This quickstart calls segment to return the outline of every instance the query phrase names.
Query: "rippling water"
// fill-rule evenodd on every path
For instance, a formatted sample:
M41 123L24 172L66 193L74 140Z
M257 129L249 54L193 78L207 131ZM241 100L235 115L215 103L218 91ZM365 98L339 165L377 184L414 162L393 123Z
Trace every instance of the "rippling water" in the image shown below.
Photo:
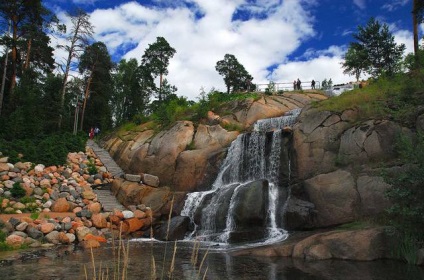
M229 279L233 280L244 279L252 280L256 279L287 280L297 279L308 280L328 280L332 279L359 280L378 280L389 279L393 280L416 279L424 279L424 269L419 267L406 265L400 262L392 261L357 262L345 261L308 261L286 258L249 257L231 256L228 251L213 247L207 249L204 244L199 251L197 266L193 266L191 262L193 242L178 242L173 279L202 279L206 271L206 279ZM88 274L88 279L92 279L93 273L90 251L86 251L71 246L50 250L44 250L35 252L14 252L12 257L8 254L0 252L0 279L32 279L85 279L84 268L85 264ZM155 259L156 272L158 279L169 279L168 274L174 248L174 243L131 241L129 250L130 260L128 268L128 279L151 279L152 261L152 254ZM115 264L112 247L108 245L93 251L97 272L100 266L109 268L109 279L113 279L112 271ZM199 265L206 253L206 257L200 273L198 273ZM164 260L165 251L167 252Z

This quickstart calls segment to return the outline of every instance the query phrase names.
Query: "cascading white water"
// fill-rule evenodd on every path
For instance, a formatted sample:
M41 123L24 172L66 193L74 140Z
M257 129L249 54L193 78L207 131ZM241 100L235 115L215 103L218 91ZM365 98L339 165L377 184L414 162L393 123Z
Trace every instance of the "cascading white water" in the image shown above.
M253 132L240 135L232 143L218 175L210 190L203 192L195 192L188 194L181 215L190 217L192 221L196 220L196 214L198 223L195 228L195 234L201 236L205 239L227 243L230 235L237 227L234 220L235 205L239 201L238 197L240 192L249 182L265 179L269 182L267 202L268 207L266 221L267 239L278 240L283 238L286 234L284 230L278 228L276 214L278 209L279 188L285 187L280 185L281 170L280 166L282 142L282 128L292 125L301 109L297 109L282 117L262 120L256 122ZM225 224L218 222L225 214L226 216Z

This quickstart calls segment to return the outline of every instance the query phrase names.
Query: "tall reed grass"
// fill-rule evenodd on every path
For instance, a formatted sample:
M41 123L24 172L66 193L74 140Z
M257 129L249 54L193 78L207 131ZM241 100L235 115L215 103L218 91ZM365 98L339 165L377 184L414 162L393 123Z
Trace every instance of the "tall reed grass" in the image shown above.
M130 263L129 252L129 239L125 242L122 236L122 222L119 231L119 237L117 242L112 237L113 267L111 268L103 265L101 261L96 264L93 249L90 250L91 256L91 274L88 273L86 265L84 265L85 280L128 280L128 267ZM163 256L161 274L159 278L156 261L154 254L154 242L152 216L150 214L151 227L150 225L151 253L151 263L150 278L151 280L176 279L175 272L176 270L175 265L178 252L177 241L174 241L172 256L168 262L167 257L167 247L169 242L166 242ZM205 262L208 256L209 248L206 251L199 263L199 253L201 246L200 240L193 242L191 258L190 262L195 272L193 279L206 279L208 267L204 268ZM168 217L166 240L169 239L170 226L173 208L174 206L174 196L171 201L170 211ZM169 269L165 268L169 265Z

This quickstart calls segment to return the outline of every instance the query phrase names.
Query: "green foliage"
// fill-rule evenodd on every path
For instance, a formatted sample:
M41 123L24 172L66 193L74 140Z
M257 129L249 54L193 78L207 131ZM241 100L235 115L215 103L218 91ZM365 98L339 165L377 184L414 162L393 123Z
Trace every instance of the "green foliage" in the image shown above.
M113 76L114 86L114 93L112 96L112 112L115 118L115 123L119 125L124 122L134 120L136 123L141 124L135 119L146 111L152 92L143 87L143 73L141 68L140 68L136 59L131 59L127 61L124 59L119 62L116 72Z
M68 152L84 151L86 139L85 133L81 133L77 135L74 135L70 133L57 133L42 137L23 139L17 139L12 141L8 141L4 139L0 139L0 151L11 158L8 159L13 163L20 161L27 161L35 163L41 163L47 165L63 165L66 161ZM19 158L19 154L23 154L23 158Z
M13 186L10 191L12 196L12 197L16 198L20 198L24 196L25 196L26 192L24 188L23 188L19 182L15 182L13 185Z
M36 200L36 198L32 196L25 196L21 198L20 197L20 202L24 204L30 203L34 203Z
M399 74L389 77L384 75L376 80L372 80L368 86L362 89L356 89L314 104L315 107L334 112L342 112L348 109L354 109L358 111L358 120L363 120L373 118L379 119L386 118L390 118L401 123L406 126L412 127L415 126L416 116L416 111L413 109L424 104L424 75L424 71L420 70L416 70L407 74Z
M147 75L151 83L154 89L155 87L152 81L159 76L161 83L159 87L158 96L159 101L162 101L163 97L163 91L162 86L163 76L168 75L168 70L169 60L173 57L176 52L176 50L169 45L165 38L161 37L157 37L155 43L149 45L142 57L141 64L142 70L144 73L145 79Z
M358 71L363 71L375 78L379 77L384 74L389 76L399 72L401 69L400 65L405 48L404 44L398 45L395 43L394 36L389 32L389 28L387 24L381 24L373 18L371 18L366 26L358 26L358 32L353 35L356 40L356 42L351 43L343 64L346 73L355 74L359 80Z
M161 102L157 101L157 103L153 102L152 106L154 109L150 119L160 123L164 127L166 127L173 124L176 121L184 119L189 119L192 114L192 110L191 108L192 102L188 101L185 97L179 97L174 94L166 96L166 99Z
M6 239L7 235L4 231L0 230L0 243L4 242Z
M362 72L366 69L367 55L364 49L359 47L357 46L359 45L351 45L350 47L344 56L344 60L345 60L342 64L342 68L345 68L344 69L343 73L346 74L350 75L354 75L358 82Z
M227 87L227 94L231 92L237 92L245 90L250 90L251 84L253 78L246 70L243 65L239 63L235 56L230 54L225 54L224 59L217 62L215 67L217 72L222 76Z
M80 58L79 69L80 73L85 74L85 78L89 81L86 86L90 94L88 99L86 99L86 109L83 108L80 127L81 125L86 132L91 126L99 126L102 130L106 130L112 127L112 113L109 104L111 100L112 79L111 72L114 66L105 44L101 42L96 42L91 45L86 47L84 52Z
M88 163L87 166L88 166L87 170L90 175L94 175L98 173L97 167L96 166L94 160L90 158Z
M354 222L353 222L341 225L337 227L337 229L344 230L355 230L368 228L370 225L370 223L366 221L356 221Z
M229 131L237 131L241 132L243 131L243 127L241 127L241 126L237 124L230 123L228 124L224 124L222 125L224 129L225 129Z
M39 218L40 214L40 212L33 212L32 214L31 212L30 218L33 220L37 220Z
M192 141L186 146L186 150L195 150L195 143L196 142Z
M402 171L395 174L390 174L386 175L386 181L393 186L387 191L386 195L392 201L392 206L387 209L390 218L390 222L394 225L401 234L405 242L402 251L406 251L413 246L409 243L420 246L424 243L424 233L421 228L424 228L424 205L422 202L424 199L424 133L419 132L416 139L412 139L406 136L400 136L397 146L400 158L405 164Z
M393 255L397 258L403 260L408 263L411 264L415 265L417 262L417 250L420 249L417 241L415 237L407 233L401 233L398 239L399 242L397 244L393 251Z

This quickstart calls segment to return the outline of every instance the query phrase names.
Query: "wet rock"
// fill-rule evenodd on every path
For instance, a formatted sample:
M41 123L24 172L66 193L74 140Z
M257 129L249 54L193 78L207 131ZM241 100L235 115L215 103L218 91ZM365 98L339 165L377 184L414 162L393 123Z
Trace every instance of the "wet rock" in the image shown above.
M88 240L87 240L80 242L80 246L85 249L96 248L100 247L100 242L96 240L92 239Z
M166 240L170 241L181 240L183 239L188 230L189 225L190 221L190 218L183 216L177 216L170 219L169 232L167 235L168 223L168 222L162 224L160 228L156 231L154 235L156 239L162 240Z

